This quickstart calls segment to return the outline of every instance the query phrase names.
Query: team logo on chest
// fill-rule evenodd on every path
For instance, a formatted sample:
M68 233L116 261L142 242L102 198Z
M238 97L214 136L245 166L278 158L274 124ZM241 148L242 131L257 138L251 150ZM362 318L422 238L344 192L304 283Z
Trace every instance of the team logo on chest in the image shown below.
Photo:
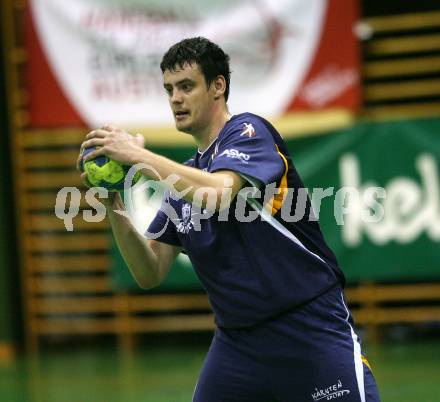
M256 136L256 133L254 128L252 124L250 123L243 123L244 125L244 129L240 136L246 136L249 138Z
M179 233L183 233L186 234L191 230L192 230L194 226L194 222L192 218L191 204L187 203L183 203L182 208L182 216L179 223L177 224L176 229Z

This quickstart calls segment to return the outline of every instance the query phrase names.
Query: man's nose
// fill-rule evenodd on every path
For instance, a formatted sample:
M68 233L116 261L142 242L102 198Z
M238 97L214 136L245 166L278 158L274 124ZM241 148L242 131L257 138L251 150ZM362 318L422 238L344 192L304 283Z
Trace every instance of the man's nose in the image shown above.
M175 90L172 92L171 101L173 104L177 104L182 102L182 97L180 91L176 90Z

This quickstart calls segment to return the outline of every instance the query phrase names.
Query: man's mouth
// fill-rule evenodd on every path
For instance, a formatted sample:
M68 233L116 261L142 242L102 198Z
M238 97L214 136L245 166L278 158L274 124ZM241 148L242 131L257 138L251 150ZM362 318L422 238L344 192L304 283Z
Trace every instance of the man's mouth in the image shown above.
M174 113L177 120L179 120L183 119L188 116L189 116L189 112L187 111L177 111Z

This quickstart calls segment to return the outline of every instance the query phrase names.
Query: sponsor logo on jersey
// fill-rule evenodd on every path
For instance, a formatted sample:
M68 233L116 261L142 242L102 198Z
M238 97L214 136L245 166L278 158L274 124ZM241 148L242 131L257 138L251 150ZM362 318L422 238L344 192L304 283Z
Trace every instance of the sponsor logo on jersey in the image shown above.
M227 149L223 151L219 156L223 156L223 155L229 158L235 159L239 159L240 160L244 163L248 163L250 157L249 155L239 151L240 150L234 149Z
M244 125L244 129L240 135L241 136L246 136L249 138L255 137L256 136L256 132L252 124L250 123L243 123Z

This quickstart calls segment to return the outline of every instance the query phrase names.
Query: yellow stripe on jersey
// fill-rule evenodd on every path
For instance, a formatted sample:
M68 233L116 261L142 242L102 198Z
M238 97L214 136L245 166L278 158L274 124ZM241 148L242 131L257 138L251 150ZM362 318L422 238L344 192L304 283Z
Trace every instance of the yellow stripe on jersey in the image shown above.
M278 194L275 194L269 202L265 206L266 209L270 209L273 216L280 210L285 199L287 195L287 182L288 164L287 160L283 154L279 150L278 146L275 145L278 153L283 161L285 166L285 170L280 182Z

